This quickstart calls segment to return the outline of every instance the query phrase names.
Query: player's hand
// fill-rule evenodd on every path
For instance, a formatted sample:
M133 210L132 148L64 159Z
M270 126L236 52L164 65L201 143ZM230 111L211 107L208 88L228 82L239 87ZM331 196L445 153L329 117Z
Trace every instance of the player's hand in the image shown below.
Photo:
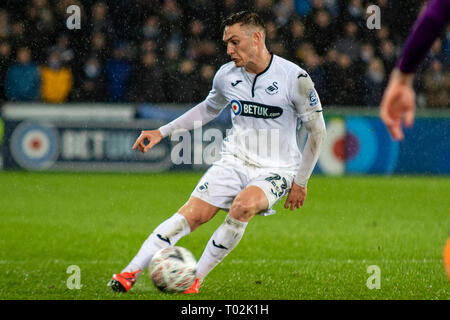
M162 135L160 131L158 130L144 130L143 132L142 130L140 135L137 139L132 149L134 150L138 149L142 152L144 153L148 152L151 148L162 140ZM148 142L146 145L146 141Z
M414 124L415 110L415 93L412 86L413 78L413 74L405 74L395 68L390 77L390 79L382 99L380 109L380 115L381 119L384 123L393 139L398 140L403 140L404 136L402 129L402 123L403 119L406 127L410 127Z
M284 205L284 208L288 209L290 207L291 211L304 205L307 193L307 187L302 187L298 185L293 182L292 185L291 189L288 195Z

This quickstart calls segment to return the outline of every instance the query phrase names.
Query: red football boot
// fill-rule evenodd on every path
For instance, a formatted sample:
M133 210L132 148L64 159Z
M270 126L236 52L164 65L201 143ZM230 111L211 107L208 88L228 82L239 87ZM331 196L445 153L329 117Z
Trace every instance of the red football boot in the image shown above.
M136 270L138 271L130 272L123 272L119 274L113 274L113 275L112 279L108 282L108 286L110 286L111 287L113 291L120 292L128 292L132 287L135 283L138 275L143 271L141 270Z
M189 289L186 290L182 293L187 294L198 294L199 292L200 284L201 286L200 279L198 278L196 278L194 282Z

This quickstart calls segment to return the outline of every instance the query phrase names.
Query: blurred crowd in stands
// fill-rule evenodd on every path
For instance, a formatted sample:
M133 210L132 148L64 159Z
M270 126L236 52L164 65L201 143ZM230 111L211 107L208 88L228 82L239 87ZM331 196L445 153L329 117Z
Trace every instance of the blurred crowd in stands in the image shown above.
M193 103L202 101L209 92L215 72L221 64L229 61L222 39L221 21L232 12L246 9L258 12L266 23L268 48L274 53L297 63L310 73L324 105L378 106L389 76L412 24L423 7L422 1L360 0L188 0L119 0L109 1L87 0L9 0L0 2L0 101L34 101L51 103L74 102L163 103ZM449 26L433 47L416 78L415 85L424 106L431 108L449 107L450 77L449 69L450 31ZM367 26L367 7L375 3L381 10L381 28L370 30ZM81 29L67 29L66 20L70 15L65 9L74 4L81 8Z

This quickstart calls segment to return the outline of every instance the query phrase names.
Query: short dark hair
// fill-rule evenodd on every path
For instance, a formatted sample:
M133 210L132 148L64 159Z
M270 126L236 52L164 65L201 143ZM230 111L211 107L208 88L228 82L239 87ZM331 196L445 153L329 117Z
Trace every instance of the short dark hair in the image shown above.
M233 25L237 23L240 23L240 25L250 25L260 27L264 30L264 34L266 29L265 24L262 18L256 13L248 11L241 11L232 14L222 21L222 31L225 27Z

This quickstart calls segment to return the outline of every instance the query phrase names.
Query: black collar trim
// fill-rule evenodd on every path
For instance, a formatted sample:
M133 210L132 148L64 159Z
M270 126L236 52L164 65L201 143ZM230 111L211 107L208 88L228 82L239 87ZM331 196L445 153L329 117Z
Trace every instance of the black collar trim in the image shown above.
M256 75L253 82L252 87L252 97L254 97L254 90L257 78L261 75L268 71L268 70L270 67L272 63L274 56L274 54L273 53L269 53L271 54L271 58L269 63L267 67L261 72Z

